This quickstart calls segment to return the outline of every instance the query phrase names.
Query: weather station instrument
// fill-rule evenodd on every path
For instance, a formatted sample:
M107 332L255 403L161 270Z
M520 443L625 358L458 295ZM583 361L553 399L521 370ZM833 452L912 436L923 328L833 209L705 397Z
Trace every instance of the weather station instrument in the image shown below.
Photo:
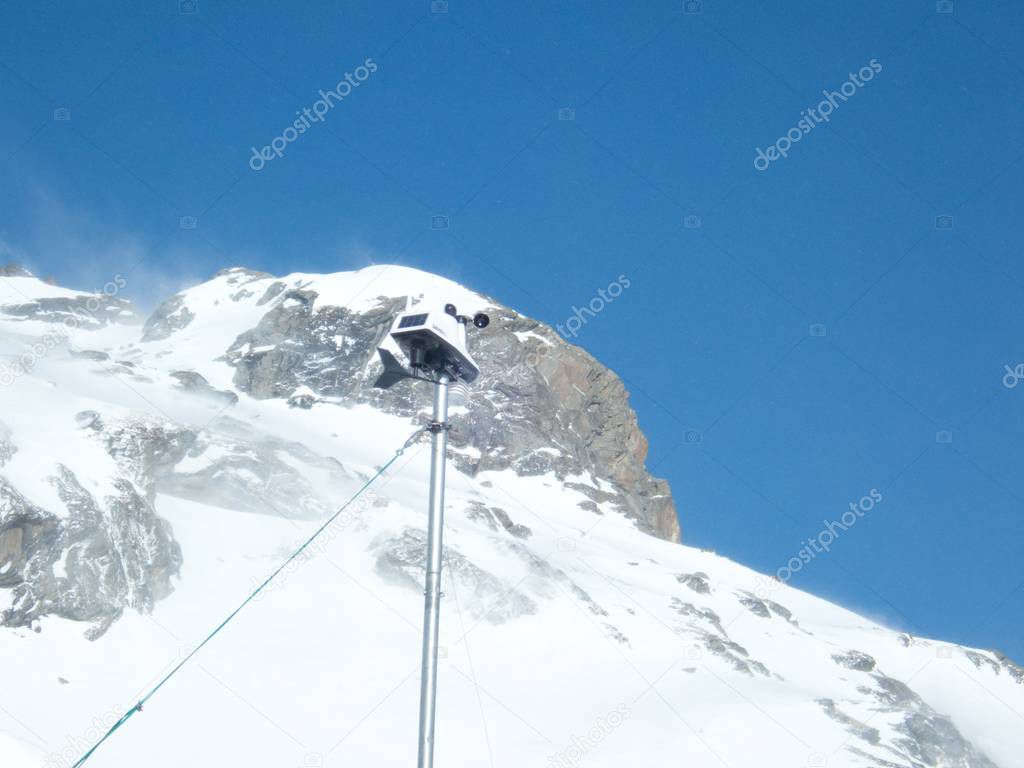
M395 317L390 332L391 338L408 360L408 368L391 352L383 347L377 348L384 369L373 386L386 390L406 378L434 382L434 395L431 421L428 426L431 436L431 464L426 559L425 591L420 699L418 768L433 768L442 563L444 494L449 392L452 385L470 384L479 376L480 370L467 348L467 328L470 323L479 330L488 327L489 317L477 312L472 318L459 314L453 303L434 308L412 307L407 303L406 309Z

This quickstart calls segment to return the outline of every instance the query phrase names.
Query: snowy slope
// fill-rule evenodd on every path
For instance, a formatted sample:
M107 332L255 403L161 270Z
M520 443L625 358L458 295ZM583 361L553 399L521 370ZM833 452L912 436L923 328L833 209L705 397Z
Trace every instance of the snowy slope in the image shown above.
M509 469L449 473L437 760L443 766L622 766L638 764L704 766L937 766L963 768L1019 766L1024 740L1016 712L1024 711L1020 670L990 653L903 635L781 583L765 594L765 577L712 553L651 537L612 503L592 502L605 481L590 475L525 474ZM260 301L276 282L316 289L316 301L341 304L421 292L424 284L471 310L488 301L439 278L398 267L353 273L259 278L239 300L229 272L189 292L178 305L192 320L170 336L142 341L154 325L101 328L50 351L0 391L0 439L14 450L0 465L0 477L31 503L66 521L78 518L52 479L57 464L68 466L96 500L98 526L115 519L124 477L169 524L183 557L172 593L141 605L123 596L120 613L95 640L84 636L89 623L48 615L0 631L0 766L66 766L195 644L412 433L420 421L362 404L317 401L308 409L237 392L225 351L269 310ZM415 761L423 526L428 459L423 440L408 451L352 510L185 668L89 762L95 766L405 766ZM170 372L186 367L238 401L183 390ZM134 454L129 437L148 434L160 450ZM11 543L0 532L0 579ZM9 606L13 590L0 588L0 609ZM2 324L3 343L13 344L14 332ZM174 441L183 430L191 436L186 449ZM86 348L110 357L76 355Z

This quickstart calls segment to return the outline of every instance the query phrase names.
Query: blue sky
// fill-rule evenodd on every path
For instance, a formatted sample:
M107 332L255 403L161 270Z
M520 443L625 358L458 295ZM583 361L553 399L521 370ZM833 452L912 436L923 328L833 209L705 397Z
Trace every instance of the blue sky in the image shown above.
M792 577L792 583L913 633L1000 649L1024 661L1024 474L1020 473L1024 388L1004 385L1005 367L1024 363L1024 238L1018 217L1024 168L1024 6L1013 2L719 2L436 4L417 2L188 4L158 3L14 4L6 9L0 48L0 249L66 284L89 289L122 273L132 296L145 305L225 266L241 264L273 272L333 271L392 261L445 274L551 324L561 323L624 274L630 286L580 329L576 341L624 377L650 444L650 467L672 482L686 541L773 573L858 500L876 489L882 501ZM249 158L370 57L377 68L256 172ZM827 122L802 118L843 83ZM787 153L758 171L755 154L774 145ZM874 60L878 72L850 81Z

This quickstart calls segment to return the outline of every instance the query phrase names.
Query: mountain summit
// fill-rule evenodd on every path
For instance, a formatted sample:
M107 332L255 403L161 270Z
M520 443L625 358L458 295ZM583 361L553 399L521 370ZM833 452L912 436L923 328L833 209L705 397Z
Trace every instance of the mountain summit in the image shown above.
M374 353L406 297L453 303L465 314L487 310L493 323L470 341L483 373L452 410L437 748L438 765L624 766L629 765L1006 768L1016 765L1024 744L1016 713L1024 707L1024 671L1000 654L896 632L718 556L683 545L670 488L645 470L646 445L620 378L546 326L444 278L399 266L376 266L353 272L275 276L236 267L165 300L144 323L123 297L120 277L93 292L68 291L8 266L0 279L0 656L19 661L5 666L0 707L0 766L70 766L154 680L170 669L401 446L429 415L428 388L400 385L383 392L369 386L380 370ZM292 565L91 760L96 767L242 764L256 766L408 765L415 757L427 461L423 441L415 444Z

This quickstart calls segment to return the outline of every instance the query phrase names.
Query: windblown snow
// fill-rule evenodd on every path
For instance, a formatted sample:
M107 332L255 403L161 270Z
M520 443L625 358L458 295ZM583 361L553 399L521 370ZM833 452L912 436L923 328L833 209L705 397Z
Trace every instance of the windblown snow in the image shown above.
M184 656L422 424L421 420L305 392L259 400L237 389L227 350L293 291L315 294L314 304L372 313L383 297L424 296L472 313L491 301L446 279L402 267L377 266L349 273L276 277L232 269L175 297L161 322L63 323L46 315L72 311L48 300L80 302L89 297L24 275L0 277L0 490L0 607L29 618L0 627L0 767L68 766ZM651 537L604 496L608 483L599 477L449 469L436 763L440 766L680 766L881 768L1014 768L1024 752L1024 673L1001 655L899 633L707 551ZM88 761L95 768L242 765L264 768L365 765L405 767L415 762L428 450L420 439L298 559ZM78 621L39 607L69 588L99 544L119 572L97 571L88 595L69 603ZM43 579L28 566L29 542L62 548L46 560L56 591L16 592L24 580ZM46 536L84 521L105 534L50 545ZM178 557L147 515L169 522ZM32 345L63 326L66 333L39 355ZM206 384L185 388L182 371L201 375Z

